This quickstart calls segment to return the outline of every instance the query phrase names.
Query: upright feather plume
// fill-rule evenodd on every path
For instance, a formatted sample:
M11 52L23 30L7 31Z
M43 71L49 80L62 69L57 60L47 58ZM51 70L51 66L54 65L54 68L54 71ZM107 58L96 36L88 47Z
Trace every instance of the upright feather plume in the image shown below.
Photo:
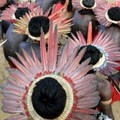
M88 28L88 32L89 30L87 40L87 45L92 44L92 22L90 22Z

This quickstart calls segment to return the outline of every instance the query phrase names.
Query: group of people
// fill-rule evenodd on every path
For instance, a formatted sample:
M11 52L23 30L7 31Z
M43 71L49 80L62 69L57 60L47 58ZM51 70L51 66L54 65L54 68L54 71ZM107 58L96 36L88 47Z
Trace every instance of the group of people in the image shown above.
M111 106L113 102L120 101L120 91L119 87L120 77L120 33L120 0L115 0L111 2L104 0L0 0L0 37L4 39L0 46L3 46L4 55L10 66L8 69L9 75L4 84L0 86L3 97L1 109L5 112L15 114L5 120L42 120L46 119L65 120L115 120Z

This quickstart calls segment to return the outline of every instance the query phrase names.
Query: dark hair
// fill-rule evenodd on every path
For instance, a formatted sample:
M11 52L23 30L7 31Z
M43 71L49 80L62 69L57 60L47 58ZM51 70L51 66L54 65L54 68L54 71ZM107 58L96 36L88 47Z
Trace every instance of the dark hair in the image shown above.
M81 63L86 60L86 59L91 58L91 60L89 64L95 65L99 60L102 56L101 52L95 47L91 45L88 45L86 49L86 51L81 61L79 62ZM85 46L83 46L81 47L80 48L78 52L79 53Z
M86 59L91 58L91 60L89 64L94 65L97 63L102 56L102 53L95 47L91 45L87 45L87 46L86 50L86 51L83 57L80 62L81 63L85 61ZM88 74L94 73L96 72L92 69L93 70L88 71L87 75ZM78 53L85 47L86 47L86 46L83 46L82 47L81 46L78 52Z
M19 8L21 7L17 8L17 10L15 12L15 16L17 19L21 19L19 18L24 16L22 15L26 15L24 14L29 13L30 9L26 8L28 7L23 8Z
M94 6L95 2L95 0L83 0L82 2L84 6L89 8Z
M55 79L50 77L47 77L43 79L38 82L35 87L32 95L32 100L33 106L36 112L42 117L46 119L53 119L59 116L60 116L64 109L66 102L66 93L64 89L62 87Z
M39 37L41 34L41 26L42 28L44 33L46 34L49 30L49 23L50 21L47 17L43 16L36 16L38 17L33 17L30 21L28 25L28 29L30 34L35 37Z
M83 9L79 11L78 12L82 15L95 15L92 9Z
M108 15L111 20L120 21L120 7L113 7L108 10Z
M85 8L81 10L78 12L82 15L87 15L85 14L90 15L95 15L92 9L85 9ZM95 2L94 0L83 0L82 2L84 6L89 8L93 6Z

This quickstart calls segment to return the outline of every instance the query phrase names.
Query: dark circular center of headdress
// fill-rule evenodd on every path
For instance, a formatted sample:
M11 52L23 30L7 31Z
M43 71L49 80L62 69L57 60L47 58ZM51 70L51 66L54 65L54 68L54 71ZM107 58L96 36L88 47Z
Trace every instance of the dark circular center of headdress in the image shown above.
M47 17L43 16L36 16L38 17L34 17L29 21L28 28L30 34L35 37L40 37L41 33L41 27L43 30L44 34L46 34L49 30L49 23L50 21Z
M17 10L15 12L15 16L17 19L21 19L19 18L24 16L22 15L26 15L24 14L29 13L30 9L26 7L24 8L19 8L21 7L17 8Z
M120 21L120 7L113 7L108 10L108 15L110 19L116 21Z
M79 62L81 63L86 60L86 59L91 58L91 60L89 64L95 65L99 60L102 56L102 54L99 49L98 50L95 46L89 45L88 45L86 49L86 51L81 61ZM81 48L80 46L79 53L84 47L86 46L82 46Z
M62 86L60 85L58 81L53 78L49 77L47 77L43 79L36 83L36 87L35 85L32 96L32 101L33 107L38 114L42 117L46 119L53 119L59 117L64 110L66 102L66 93Z
M94 6L95 2L95 0L83 0L82 3L84 6L90 8Z

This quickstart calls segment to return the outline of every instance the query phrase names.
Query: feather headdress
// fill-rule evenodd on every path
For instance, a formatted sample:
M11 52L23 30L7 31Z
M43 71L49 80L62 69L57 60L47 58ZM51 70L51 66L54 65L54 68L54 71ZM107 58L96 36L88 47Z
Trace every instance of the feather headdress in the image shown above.
M103 1L99 0L94 0L88 1L90 0L86 1L88 0L72 0L73 7L77 9L77 10L88 9L94 9L100 5L103 5L104 4L106 0L101 0ZM88 2L91 2L92 5L90 6L89 7ZM84 5L84 2L86 2L86 5Z
M7 2L7 0L0 0L0 7L3 7Z
M116 8L120 9L120 1L116 0L115 2L107 2L107 3L100 6L96 8L94 12L95 12L97 20L103 25L107 27L108 27L112 24L116 24L120 26L120 20L120 16L118 12L120 11L120 10L116 10L116 12L114 9ZM119 17L118 21L117 19L116 21L114 16L116 16L118 19ZM110 15L110 9L113 13L113 14ZM113 7L113 10L112 9Z
M45 37L43 33L42 31L42 33L40 43L40 50L41 60L38 60L36 56L34 51L32 50L33 55L34 56L30 57L25 50L23 50L24 56L23 58L20 54L17 54L19 61L11 57L11 61L15 64L17 69L15 69L9 68L8 70L10 74L10 75L7 80L7 83L2 86L2 91L3 97L2 104L3 102L2 110L9 113L16 114L18 114L14 116L7 119L10 120L14 120L18 119L21 120L25 120L29 118L31 118L35 120L43 120L44 118L37 114L35 110L31 101L31 96L34 90L35 84L39 81L44 78L49 77L56 79L65 91L67 96L64 111L61 113L62 114L53 120L57 120L74 119L91 120L95 119L93 113L94 115L97 111L93 109L90 109L98 105L99 101L98 91L96 91L97 85L95 81L95 76L92 74L85 74L91 69L91 65L88 65L88 64L90 60L88 59L84 62L82 64L78 64L84 54L85 50L85 48L80 52L78 56L76 56L78 48L74 50L73 54L72 55L68 57L67 50L68 44L66 44L61 55L58 58L58 35L56 27L55 26L55 30L51 26L48 41L48 46L46 51L45 41Z
M68 19L68 16L64 13L66 13L66 8L67 10L66 4L70 3L69 2L69 0L66 0L66 2L64 6L59 10L58 11L54 11L54 6L52 12L50 15L50 10L49 10L44 14L41 8L39 7L38 7L28 14L27 14L23 17L19 19L16 20L14 32L16 32L20 34L24 34L28 35L31 39L38 41L40 40L40 33L37 37L30 34L29 29L29 24L32 19L39 16L43 16L47 18L48 20L53 22L53 26L57 25L59 36L63 35L64 36L65 34L70 33L72 24L71 23L72 19ZM48 31L45 35L45 38L48 38L49 29ZM38 24L36 27L40 28L40 27Z
M91 45L97 48L102 53L102 57L98 62L98 63L93 66L93 69L100 70L102 72L104 72L104 74L108 75L112 72L116 70L114 69L119 66L120 66L116 61L119 61L120 59L120 50L116 44L111 40L109 35L106 35L106 36L100 31L96 36L93 41L92 38L92 24L90 21L88 29L88 38L86 43L86 41L81 33L82 32L77 32L77 36L76 38L73 34L73 39L69 38L69 52L72 48L73 49L78 46L84 46Z
M28 10L33 11L35 7L36 9L37 5L38 4L34 3L29 4L28 2L24 2L20 3L20 2L17 4L13 4L11 5L2 12L1 17L2 20L15 22L16 20L15 13L18 8L28 8Z

